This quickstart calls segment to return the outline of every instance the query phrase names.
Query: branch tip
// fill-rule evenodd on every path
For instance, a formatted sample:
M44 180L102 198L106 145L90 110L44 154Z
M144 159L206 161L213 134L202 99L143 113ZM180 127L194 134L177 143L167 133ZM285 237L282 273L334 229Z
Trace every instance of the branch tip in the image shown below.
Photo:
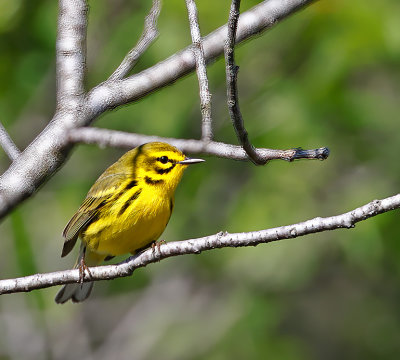
M145 51L146 51L155 40L159 34L157 26L157 22L159 15L161 11L161 0L153 0L152 6L148 14L145 19L143 32L135 47L130 50L121 63L118 67L108 79L107 81L112 81L121 80L126 77L136 64Z

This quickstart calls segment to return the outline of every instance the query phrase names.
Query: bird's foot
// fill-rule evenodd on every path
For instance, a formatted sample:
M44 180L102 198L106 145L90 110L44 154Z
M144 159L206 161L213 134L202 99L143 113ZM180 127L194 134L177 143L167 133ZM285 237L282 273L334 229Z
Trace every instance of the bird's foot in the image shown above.
M160 248L162 244L166 244L166 241L164 240L157 240L153 242L151 246L152 248L153 256L155 256L156 254L155 248L156 249L157 247L158 253L159 258L161 255Z
M90 279L92 276L91 272L89 268L86 264L84 260L84 259L83 255L80 260L78 268L79 270L79 280L80 284L83 284L85 276L85 271L87 271Z

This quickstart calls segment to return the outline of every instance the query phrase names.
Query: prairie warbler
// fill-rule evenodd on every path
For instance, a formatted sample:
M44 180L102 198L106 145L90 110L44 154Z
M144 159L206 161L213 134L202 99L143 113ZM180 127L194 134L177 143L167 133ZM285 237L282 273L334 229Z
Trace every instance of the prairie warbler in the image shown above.
M183 153L171 145L160 142L154 142L145 144L127 152L101 175L91 188L81 206L65 227L63 234L65 240L61 257L67 255L75 245L78 237L82 240L79 256L74 268L79 268L83 277L86 266L94 266L111 257L129 253L134 254L147 247L158 239L164 230L170 218L174 205L174 192L181 179L184 169L190 164L198 163L205 160L187 158ZM64 285L57 294L55 299L56 303L63 303L70 299L74 302L79 302L84 300L89 296L94 282L87 282L81 284L77 283Z

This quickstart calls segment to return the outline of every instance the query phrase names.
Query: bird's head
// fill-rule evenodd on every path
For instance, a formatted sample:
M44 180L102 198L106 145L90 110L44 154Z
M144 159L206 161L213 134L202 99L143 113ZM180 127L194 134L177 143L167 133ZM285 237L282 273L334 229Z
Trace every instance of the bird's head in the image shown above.
M190 165L205 161L201 159L192 159L187 157L178 149L166 143L160 142L150 142L142 145L130 151L119 160L127 167L131 166L135 173L134 176L141 179L150 186L162 186L169 190L174 191L180 180L184 170Z

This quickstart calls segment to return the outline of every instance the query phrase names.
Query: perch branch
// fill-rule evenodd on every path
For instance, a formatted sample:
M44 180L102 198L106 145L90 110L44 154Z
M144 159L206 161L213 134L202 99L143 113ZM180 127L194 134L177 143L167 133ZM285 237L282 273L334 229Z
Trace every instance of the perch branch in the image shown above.
M108 81L120 80L126 77L128 74L134 67L139 59L154 41L158 37L159 33L157 27L157 21L160 13L161 7L161 0L154 0L152 6L149 13L145 19L144 29L142 34L138 42L134 48L130 50L122 62L109 78Z
M204 52L198 19L198 13L195 1L193 0L186 0L186 4L188 12L189 22L193 46L193 52L195 59L196 69L199 85L200 102L202 118L202 140L209 141L213 138L212 129L211 104L211 95L209 90L207 73Z
M240 0L232 0L228 22L228 31L226 43L224 48L226 67L227 95L227 102L230 116L236 133L240 143L253 163L257 165L263 165L268 161L260 155L251 143L244 125L244 121L240 110L237 85L237 77L239 69L235 62L234 53L238 21L240 14Z
M159 251L149 249L135 256L129 258L120 264L94 267L90 268L91 280L95 281L102 280L109 280L114 278L130 276L136 269L169 257L188 254L198 254L204 251L220 248L233 247L255 246L261 244L285 239L289 239L314 233L342 228L354 228L356 223L377 215L400 207L400 194L380 200L375 200L365 205L343 214L325 218L316 218L300 223L264 230L245 233L231 233L223 232L205 237L169 243L161 245ZM0 280L0 294L23 292L69 283L80 282L79 269L34 275L12 279ZM86 277L83 281L89 281Z
M7 131L1 122L0 123L0 144L3 149L11 161L14 161L20 154L20 152L18 148L13 141L9 135Z
M96 144L102 147L107 146L123 148L132 148L147 142L158 141L166 142L181 149L184 152L195 154L199 153L237 160L249 160L248 156L241 146L237 146L213 141L206 141L190 139L183 139L169 138L130 133L100 128L83 127L78 129L71 129L68 138L71 143L75 143ZM325 160L329 155L329 149L325 147L316 149L306 150L299 148L284 150L267 149L261 148L257 150L262 158L266 161L276 159L291 161L301 159L312 159Z

